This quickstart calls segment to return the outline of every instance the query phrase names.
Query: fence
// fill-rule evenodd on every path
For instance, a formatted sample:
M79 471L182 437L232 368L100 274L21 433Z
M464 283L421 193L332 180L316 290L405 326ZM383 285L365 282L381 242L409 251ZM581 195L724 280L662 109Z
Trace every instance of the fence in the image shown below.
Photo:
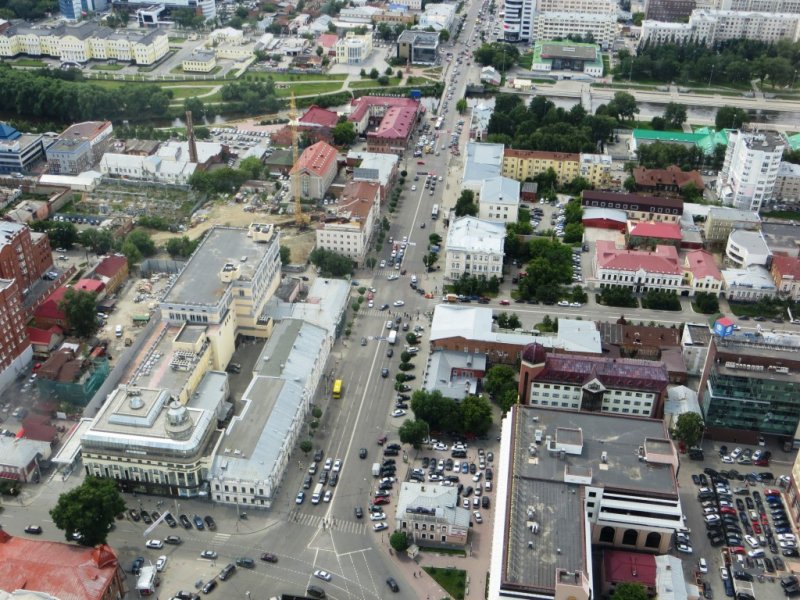
M140 264L139 268L141 276L148 279L152 274L160 273L177 274L182 270L186 263L181 261L177 261L168 259L147 259Z

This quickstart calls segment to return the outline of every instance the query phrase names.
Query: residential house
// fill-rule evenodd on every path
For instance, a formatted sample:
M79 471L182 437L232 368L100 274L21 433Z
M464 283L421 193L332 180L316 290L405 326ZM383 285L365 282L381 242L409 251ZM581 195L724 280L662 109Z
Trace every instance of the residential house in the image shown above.
M715 296L719 296L722 291L724 282L721 272L715 262L713 255L704 250L696 250L687 253L684 264L684 278L689 290L689 295L694 296L698 293L706 293Z
M479 218L484 221L503 223L516 223L518 218L520 199L520 183L514 179L500 176L484 180L478 198Z
M338 171L337 156L338 152L334 147L324 142L318 142L304 150L298 161L290 171L291 180L302 198L322 199L333 181Z
M617 248L613 242L601 240L596 243L596 251L594 259L594 271L595 275L593 283L601 289L605 287L627 287L634 293L643 293L651 290L681 292L683 281L683 270L680 265L677 251L674 246L658 245L654 251L627 250Z

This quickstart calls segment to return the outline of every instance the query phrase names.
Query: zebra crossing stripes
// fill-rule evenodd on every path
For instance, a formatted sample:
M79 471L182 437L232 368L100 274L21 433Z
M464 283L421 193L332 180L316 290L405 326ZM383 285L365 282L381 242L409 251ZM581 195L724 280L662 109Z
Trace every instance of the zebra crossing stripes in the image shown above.
M293 521L298 524L309 527L314 527L320 529L326 528L341 532L361 535L366 532L366 527L365 523L361 522L347 520L335 519L328 524L323 525L323 517L318 515L314 515L302 512L296 512Z

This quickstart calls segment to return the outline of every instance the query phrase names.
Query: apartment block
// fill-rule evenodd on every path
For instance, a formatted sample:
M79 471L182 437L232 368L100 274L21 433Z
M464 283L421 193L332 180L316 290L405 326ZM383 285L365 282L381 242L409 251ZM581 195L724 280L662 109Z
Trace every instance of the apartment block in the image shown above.
M504 36L504 41L512 43L521 42L530 42L532 39L533 27L533 20L536 8L536 4L535 0L506 0L504 4L503 32Z
M19 373L23 373L32 359L32 350L26 327L27 317L22 305L22 295L20 287L14 279L0 278L0 390L16 379Z
M772 201L774 188L786 143L780 134L773 132L748 133L741 131L730 132L724 163L717 181L717 194L724 205L739 209L757 212L764 206ZM800 14L797 18L800 24Z
M517 223L520 200L520 185L518 181L505 177L497 177L484 180L478 199L479 212L478 217L485 221L504 223Z
M697 0L648 0L644 3L645 15L645 19L650 20L666 22L681 22L686 20L697 6Z
M742 210L726 207L713 206L709 208L704 227L705 239L710 242L727 242L730 235L733 230L759 231L761 228L761 220L758 214L749 210Z
M72 125L59 135L55 142L45 149L49 173L54 174L76 175L91 168L100 160L110 144L114 127L110 121L91 121Z
M378 223L380 212L380 186L377 182L351 181L346 185L338 202L316 231L316 247L330 250L351 258L358 265L363 264L370 243Z
M20 287L20 292L24 294L33 283L40 279L43 274L53 266L52 252L47 234L32 231L25 225L8 221L0 221L0 279L14 279Z
M783 40L795 42L800 34L800 14L763 12L753 12L726 10L694 10L687 23L676 23L646 20L642 24L640 42L655 45L669 43L700 43L710 47L730 40L743 39L773 43Z
M445 277L449 279L458 279L464 274L489 278L494 277L502 278L502 270L504 254L504 243L506 235L505 224L488 222L472 217L462 217L451 223L447 237L446 248Z
M800 202L800 165L786 162L781 162L778 171L773 189L772 202L795 203Z
M595 42L605 49L609 49L613 44L616 34L616 13L590 13L568 12L563 10L555 12L543 12L535 14L533 24L533 37L537 40L550 40L563 39L570 35L584 35L591 33Z
M507 148L503 150L502 167L503 176L522 181L533 178L552 169L556 174L559 185L565 185L580 175L580 154L527 150L519 150Z

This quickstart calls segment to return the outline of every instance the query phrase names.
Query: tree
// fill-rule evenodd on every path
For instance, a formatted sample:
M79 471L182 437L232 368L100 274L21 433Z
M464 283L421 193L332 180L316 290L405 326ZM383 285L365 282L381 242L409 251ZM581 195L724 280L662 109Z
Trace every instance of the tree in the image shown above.
M264 165L259 158L252 156L244 159L240 162L239 170L246 174L247 178L253 180L257 180L260 178L264 168Z
M446 29L442 29L439 33L439 38L440 42L444 43L448 41L450 38L449 30L448 32Z
M281 245L279 250L281 263L282 265L286 265L290 264L291 256L291 249L287 246Z
M206 109L202 100L195 97L189 97L184 100L184 111L191 111L194 123L196 118L197 121L201 121L206 114Z
M319 57L323 56L324 50L321 46L317 46L315 53Z
M610 600L648 600L648 597L646 589L642 584L636 583L622 583L617 585L613 594Z
M455 213L457 217L469 215L474 217L478 212L478 208L474 200L474 192L470 190L463 190L457 201L455 208Z
M662 131L666 129L668 125L664 117L656 116L651 119L651 128L655 131Z
M114 244L114 240L112 234L107 230L103 229L87 228L79 233L78 240L80 244L98 254L107 254Z
M714 314L719 312L719 304L717 296L703 292L698 292L695 297L695 306L702 314Z
M745 123L749 121L749 117L747 111L741 108L729 106L723 106L718 109L715 119L715 124L717 129L737 129L742 127Z
M71 541L74 533L81 534L80 544L89 547L106 543L109 530L117 515L123 513L126 507L123 499L120 495L115 480L88 476L81 485L61 495L56 505L49 513L58 529L63 530L67 541Z
M373 67L369 73L369 78L374 79L374 80L378 78L380 74L377 69L374 68Z
M156 247L150 236L145 231L135 230L128 234L125 240L125 244L132 243L143 257L149 257L156 253Z
M633 176L628 176L623 183L623 188L628 192L634 192L636 189L636 182Z
M48 228L47 233L49 239L52 247L61 247L69 249L78 241L78 231L74 224L69 222L53 222L52 226Z
M687 109L686 105L674 102L671 102L666 105L663 117L666 123L669 128L680 129L687 118Z
M300 443L299 447L301 451L305 454L307 454L312 450L313 446L312 442L309 440L304 440Z
M462 430L467 433L471 433L478 436L485 435L491 426L492 422L492 411L490 403L484 398L479 396L467 396L461 401L460 409L462 420Z
M64 312L64 313L70 329L73 334L81 338L87 338L94 334L99 328L96 315L96 293L77 290L73 288L68 288L58 307Z
M321 248L316 248L309 254L309 261L320 268L321 272L324 276L343 276L351 273L353 269L353 263L351 259L332 251Z
M676 421L675 430L675 437L679 440L684 443L686 447L693 447L698 443L702 435L704 427L703 419L698 413L692 412L687 412L680 415Z
M168 240L165 246L166 251L174 258L181 257L188 257L194 252L199 242L198 240L192 241L186 236L182 236L178 238L172 238Z
M131 265L138 264L143 258L141 253L133 242L125 241L122 245L121 250L127 259L130 266Z
M406 551L410 545L406 531L399 530L390 535L390 545L396 552L400 553Z
M505 414L518 402L519 398L517 389L507 389L502 395L495 399L501 410Z
M633 120L635 114L640 113L634 96L626 92L616 92L613 97L612 101L608 104L610 108L613 104L615 116L621 120Z
M354 124L349 121L343 121L334 126L332 132L334 143L341 146L351 145L356 139L357 135Z
M466 99L462 98L456 102L456 110L460 113L458 114L463 114L467 109L468 105Z
M428 424L424 421L413 419L409 419L402 424L398 432L401 443L411 445L415 448L419 448L425 438L426 438L428 430Z
M498 364L491 367L488 371L483 381L483 388L491 397L495 398L500 396L510 389L516 390L517 386L515 378L516 373L514 369L507 365Z

